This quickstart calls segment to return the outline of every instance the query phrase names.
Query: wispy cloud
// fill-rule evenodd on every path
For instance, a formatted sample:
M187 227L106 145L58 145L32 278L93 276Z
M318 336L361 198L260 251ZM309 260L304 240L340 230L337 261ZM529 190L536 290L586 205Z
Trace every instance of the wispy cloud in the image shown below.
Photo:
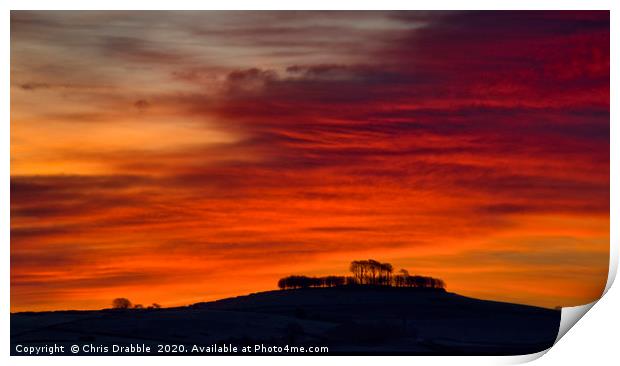
M108 300L130 290L139 302L175 303L175 298L198 300L271 288L278 277L304 268L315 273L346 269L349 259L374 256L407 266L417 256L428 259L425 269L440 278L445 272L450 290L548 306L587 303L606 278L602 255L609 241L609 12L41 12L19 11L11 13L12 81L11 207L12 309L106 306ZM508 278L514 286L498 287L494 292L480 284L492 278ZM574 269L574 261L582 255L593 269L586 275ZM534 251L525 242L535 234L548 251ZM466 282L450 274L476 267ZM574 295L571 282L589 290ZM504 247L505 239L525 244ZM530 292L525 285L535 283L539 290ZM545 275L536 280L526 270ZM564 247L576 239L578 247Z

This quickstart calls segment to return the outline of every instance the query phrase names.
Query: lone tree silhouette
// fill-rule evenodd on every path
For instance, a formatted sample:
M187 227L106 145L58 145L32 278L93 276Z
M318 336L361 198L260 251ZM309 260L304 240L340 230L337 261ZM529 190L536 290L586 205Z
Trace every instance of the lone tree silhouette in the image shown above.
M112 301L112 307L115 309L128 309L132 307L132 304L130 300L126 298L117 298Z

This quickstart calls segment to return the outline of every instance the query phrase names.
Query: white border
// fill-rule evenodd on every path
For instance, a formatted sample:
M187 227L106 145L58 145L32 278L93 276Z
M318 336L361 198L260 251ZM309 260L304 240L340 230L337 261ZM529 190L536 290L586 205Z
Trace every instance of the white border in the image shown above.
M2 296L0 315L1 322L0 351L7 364L28 365L42 361L54 365L82 365L86 360L81 357L9 357L10 347L10 299L8 295L10 291L10 218L9 184L10 180L10 16L9 10L67 10L72 9L93 10L176 9L197 10L201 9L224 10L258 9L269 10L285 9L296 10L339 10L343 9L394 10L471 10L488 9L507 10L526 9L539 10L555 9L568 10L611 10L611 38L617 41L617 19L614 6L617 2L597 0L500 0L471 0L467 1L449 0L420 1L416 0L385 0L379 1L357 0L340 1L330 0L298 1L294 2L271 0L252 1L244 0L231 0L215 3L187 0L163 1L93 0L89 1L69 0L4 0L1 5L2 33L2 70L0 78L2 85L0 92L3 121L0 132L1 149L0 176L0 237L4 247L3 257L1 262L2 278L1 284ZM167 365L173 360L184 364L227 363L248 362L273 365L287 365L293 362L300 365L309 365L318 362L338 363L345 362L360 365L375 365L378 357L356 357L352 359L324 356L320 358L287 356L273 357L211 356L207 359L200 357L153 357L125 356L120 358L90 357L86 362L96 365L107 365L111 362L132 363L148 363L156 365ZM606 353L610 359L616 359L611 342L605 350L596 346L605 343L601 338L601 334L611 337L618 323L617 307L612 304L618 304L618 291L612 290L597 307L599 314L587 314L587 318L605 314L604 318L599 317L599 328L590 331L598 334L580 334L580 347L563 347L561 340L562 355L548 355L541 360L549 359L548 364L572 363L579 358L573 356L587 354L589 349L596 349L599 356ZM620 155L617 110L611 109L611 231L610 270L605 292L609 290L615 278L618 262L618 226L612 224L620 222L618 195L618 181L620 169ZM417 357L413 359L401 357L389 357L386 361L396 364L407 362L442 365L455 363L467 365L503 364L522 363L536 359L547 352L514 357ZM612 66L616 66L618 48L611 41L611 100L617 100L618 77ZM573 309L563 313L563 323L574 324L578 310ZM568 321L570 314L574 319Z
M552 0L472 0L465 2L457 0L436 0L431 2L416 0L384 0L380 1L362 0L331 0L297 1L293 2L280 0L231 0L219 2L210 2L195 0L177 0L173 1L159 0L146 1L96 0L87 1L71 0L57 0L52 3L47 0L7 0L7 9L22 10L72 10L76 9L85 10L126 10L145 9L168 10L332 10L354 9L373 10L474 10L485 9L508 10L586 10L608 10L612 8L612 1L598 0L564 0L560 3Z

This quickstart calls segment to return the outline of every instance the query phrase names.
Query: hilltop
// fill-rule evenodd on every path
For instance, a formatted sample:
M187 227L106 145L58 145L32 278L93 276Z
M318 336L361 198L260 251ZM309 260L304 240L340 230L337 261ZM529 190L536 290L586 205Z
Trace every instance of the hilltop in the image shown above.
M11 344L38 344L54 342L60 344L84 343L113 344L141 343L196 344L207 346L214 343L242 345L246 344L307 345L328 346L331 354L496 354L500 355L533 353L550 347L555 340L560 322L560 312L556 310L469 298L440 289L401 288L372 286L309 288L263 292L215 301L199 303L185 307L133 310L67 311L31 313L16 313L11 315Z

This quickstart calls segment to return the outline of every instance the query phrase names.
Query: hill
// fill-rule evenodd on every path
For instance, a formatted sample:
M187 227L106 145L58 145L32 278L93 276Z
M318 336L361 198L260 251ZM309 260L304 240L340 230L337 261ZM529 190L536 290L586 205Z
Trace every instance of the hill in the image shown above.
M522 305L473 299L439 289L423 289L356 286L352 287L314 288L265 292L197 304L186 307L145 310L66 311L31 313L16 313L11 315L11 332L12 354L16 354L15 345L70 344L110 345L115 344L182 344L188 347L230 344L239 346L260 344L269 345L328 346L330 354L484 354L506 355L532 353L548 348L554 343L560 323L560 311ZM183 354L197 354L186 350Z

